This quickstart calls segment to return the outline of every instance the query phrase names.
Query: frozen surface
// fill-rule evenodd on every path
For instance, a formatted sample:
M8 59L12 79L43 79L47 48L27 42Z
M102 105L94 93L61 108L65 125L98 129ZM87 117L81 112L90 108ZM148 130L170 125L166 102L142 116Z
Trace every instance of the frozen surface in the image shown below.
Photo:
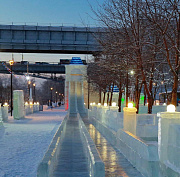
M0 177L35 177L37 172L37 168L49 146L54 135L62 121L67 113L64 111L64 107L59 107L52 110L45 110L45 111L29 115L24 119L19 120L15 120L10 116L8 122L3 123L4 127L0 127Z

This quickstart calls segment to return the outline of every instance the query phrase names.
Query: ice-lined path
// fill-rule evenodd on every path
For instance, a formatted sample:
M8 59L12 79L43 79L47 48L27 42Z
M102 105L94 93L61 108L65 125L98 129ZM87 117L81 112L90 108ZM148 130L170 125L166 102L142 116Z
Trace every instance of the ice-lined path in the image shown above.
M112 146L100 133L88 120L84 120L84 122L90 134L90 135L94 142L97 148L101 158L105 164L105 176L108 177L143 177L142 174L137 171L126 159L118 150L112 147Z
M69 117L66 124L65 137L62 142L62 143L59 156L57 165L54 172L53 177L60 177L58 176L67 177L89 177L87 162L87 159L84 152L83 151L83 145L80 134L79 123L77 116L69 116Z
M64 110L64 106L60 107L33 114L28 115L25 119L18 120L14 120L9 117L9 121L7 123L3 123L3 127L0 127L0 177L36 177L37 173L37 168L49 146L54 135L62 121L67 113Z

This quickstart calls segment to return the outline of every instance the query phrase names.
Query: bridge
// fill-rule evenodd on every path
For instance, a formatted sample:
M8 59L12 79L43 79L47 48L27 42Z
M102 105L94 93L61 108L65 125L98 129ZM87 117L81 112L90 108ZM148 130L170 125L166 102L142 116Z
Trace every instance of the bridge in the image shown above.
M35 64L31 64L31 63L27 65L27 64L14 63L13 68L13 72L18 74L19 73L27 73L28 70L28 73L32 73L36 74L35 73L39 74L40 73L44 73L61 74L65 74L65 66L57 64L39 64L41 65ZM0 63L0 73L4 73L8 74L9 73L8 68L10 68L10 67L9 63L3 64L5 63Z
M78 54L97 54L102 50L101 47L97 41L98 38L102 38L105 32L102 28L96 27L76 27L54 26L40 26L18 25L0 25L0 52L8 52L31 53L55 53Z

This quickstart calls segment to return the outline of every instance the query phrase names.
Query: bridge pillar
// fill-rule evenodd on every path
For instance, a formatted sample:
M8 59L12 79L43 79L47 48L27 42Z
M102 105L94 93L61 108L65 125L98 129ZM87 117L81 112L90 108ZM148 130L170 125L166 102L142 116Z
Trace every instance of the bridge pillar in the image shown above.
M78 57L73 57L73 58L71 61L70 65L66 65L66 76L65 95L65 102L66 108L70 114L81 113L79 114L83 117L86 116L86 112L87 112L84 105L84 99L83 86L83 82L85 78L87 71L87 66L83 64L80 58ZM78 59L79 63L74 64L73 61Z

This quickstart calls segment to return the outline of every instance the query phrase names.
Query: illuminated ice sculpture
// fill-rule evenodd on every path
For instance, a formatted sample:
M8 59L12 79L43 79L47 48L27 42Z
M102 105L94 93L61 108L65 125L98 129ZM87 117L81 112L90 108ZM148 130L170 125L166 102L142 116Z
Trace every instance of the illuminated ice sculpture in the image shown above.
M123 109L124 113L124 118L123 122L124 128L122 128L126 131L128 131L135 135L136 135L136 123L137 125L136 117L136 113L137 109L133 107L133 103L128 103L128 107L124 107Z
M179 137L180 131L180 112L175 112L175 106L173 105L168 105L167 108L167 112L161 112L156 115L160 117L159 119L158 132L158 151L160 163L161 175L164 176L180 176L180 160L179 155L180 143L180 135Z
M65 105L66 111L68 108L68 112L71 114L75 114L79 112L82 117L87 115L87 111L84 105L84 100L83 85L85 78L85 77L87 74L87 66L85 65L83 65L82 60L78 57L73 57L70 63L70 64L65 66L66 70L66 74L65 91Z
M19 119L24 118L24 95L23 90L14 90L13 93L13 115L14 119Z

